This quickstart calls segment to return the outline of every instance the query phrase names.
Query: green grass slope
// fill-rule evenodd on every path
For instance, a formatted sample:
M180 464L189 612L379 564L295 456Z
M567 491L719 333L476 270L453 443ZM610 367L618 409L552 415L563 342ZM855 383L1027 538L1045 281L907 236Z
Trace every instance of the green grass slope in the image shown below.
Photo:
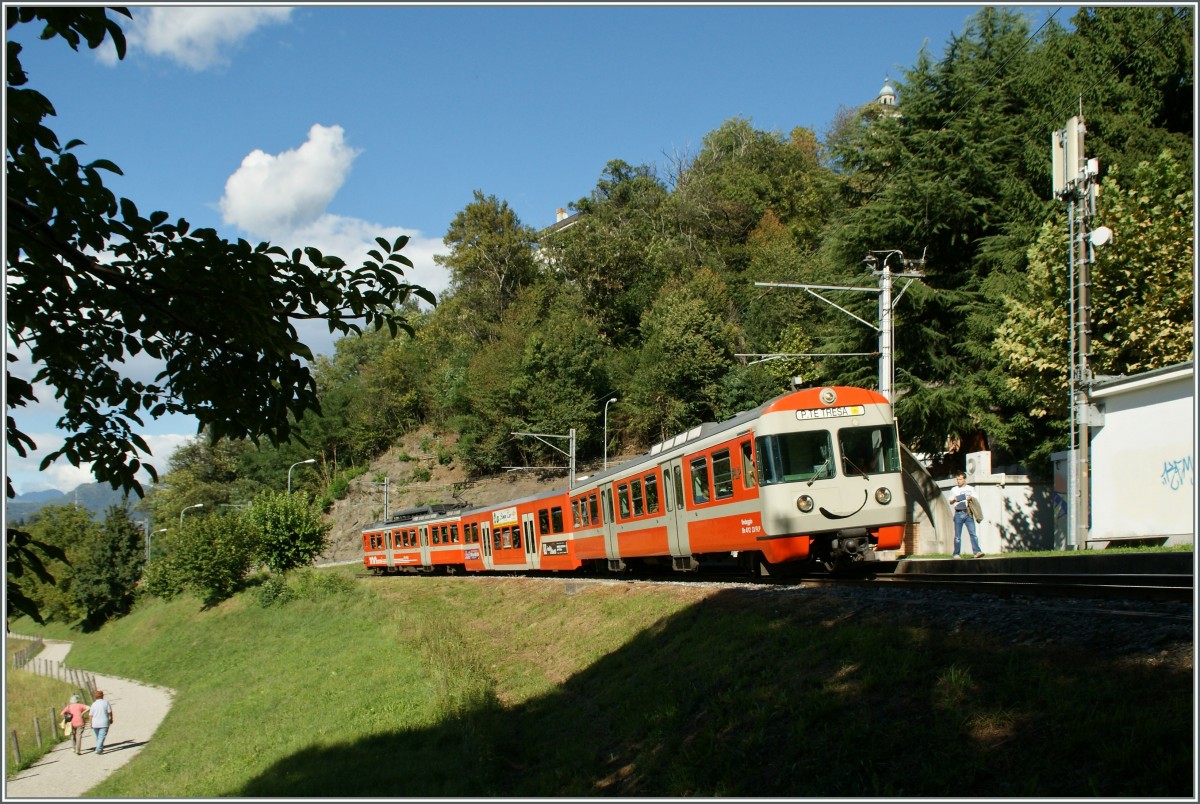
M826 595L747 593L726 589L484 578L395 578L352 582L345 568L310 574L294 600L263 607L254 589L208 611L190 598L140 603L134 613L92 635L77 635L71 665L176 688L175 706L142 754L89 794L104 797L348 797L779 796L783 797L1192 796L1193 682L1191 673L1163 665L1083 654L1065 647L1031 648L929 629L874 606L847 607L845 599Z

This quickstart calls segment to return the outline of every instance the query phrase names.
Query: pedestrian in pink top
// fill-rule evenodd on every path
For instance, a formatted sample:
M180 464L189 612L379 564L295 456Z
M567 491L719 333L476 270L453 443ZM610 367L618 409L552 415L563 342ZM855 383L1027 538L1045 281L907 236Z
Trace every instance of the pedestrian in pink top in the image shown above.
M61 713L64 719L69 717L72 730L73 747L76 754L81 754L82 739L85 726L84 715L91 710L88 706L80 702L78 695L72 695L69 704L65 706Z

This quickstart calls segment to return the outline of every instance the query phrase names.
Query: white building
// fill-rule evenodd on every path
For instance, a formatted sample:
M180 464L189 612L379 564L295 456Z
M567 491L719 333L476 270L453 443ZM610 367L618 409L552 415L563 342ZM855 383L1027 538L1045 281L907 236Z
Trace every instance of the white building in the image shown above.
M1087 548L1101 548L1116 540L1155 540L1165 545L1194 542L1196 492L1194 482L1195 426L1195 381L1192 361L1139 374L1101 381L1094 384L1090 399L1101 415L1090 431L1090 500L1091 514Z

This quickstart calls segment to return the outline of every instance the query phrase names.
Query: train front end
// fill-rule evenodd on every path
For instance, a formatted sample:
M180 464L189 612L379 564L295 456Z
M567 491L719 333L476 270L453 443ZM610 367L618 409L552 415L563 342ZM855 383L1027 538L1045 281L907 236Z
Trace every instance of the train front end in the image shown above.
M809 558L823 563L829 569L843 569L875 559L875 551L900 548L907 515L902 479L899 442L891 406L881 394L862 388L826 387L789 393L765 408L755 430L763 530L763 555L772 563L791 559L775 553L773 543L783 546L796 543L796 537L807 537Z

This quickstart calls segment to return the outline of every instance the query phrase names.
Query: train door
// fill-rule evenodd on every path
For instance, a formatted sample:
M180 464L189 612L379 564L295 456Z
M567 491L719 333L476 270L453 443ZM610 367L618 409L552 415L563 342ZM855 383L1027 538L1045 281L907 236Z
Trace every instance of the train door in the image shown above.
M538 569L540 565L537 540L533 512L522 514L523 545L525 553L526 566L531 569Z
M428 567L432 566L430 546L429 527L424 525L420 527L420 535L419 539L420 547L420 555L422 567Z
M620 556L615 523L613 499L613 487L611 483L600 488L604 524L603 527L606 557L611 561L619 560Z
M481 534L482 558L485 570L492 570L495 566L494 560L491 527L491 523L485 520L481 525Z
M678 457L660 465L663 475L663 494L669 551L674 556L686 556L691 554L690 541L688 531L683 487L682 462Z

